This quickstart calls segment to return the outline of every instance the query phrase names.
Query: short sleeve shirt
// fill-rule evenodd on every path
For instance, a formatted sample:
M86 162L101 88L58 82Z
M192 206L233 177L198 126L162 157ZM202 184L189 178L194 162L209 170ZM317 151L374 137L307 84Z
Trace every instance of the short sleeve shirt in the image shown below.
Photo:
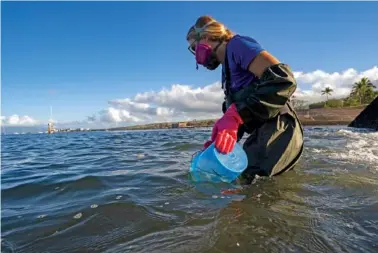
M231 87L231 91L236 91L248 85L254 81L257 81L258 79L255 75L248 70L248 66L256 56L264 50L261 46L256 40L252 38L247 36L236 35L227 43L227 53L230 75ZM225 79L224 74L225 68L223 65L222 74L222 82L223 84Z

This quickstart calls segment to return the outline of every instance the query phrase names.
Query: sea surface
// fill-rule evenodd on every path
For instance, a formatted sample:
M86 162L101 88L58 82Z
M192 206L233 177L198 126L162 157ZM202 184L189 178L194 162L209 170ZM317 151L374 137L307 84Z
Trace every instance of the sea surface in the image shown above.
M201 148L203 143L210 135L211 129L191 129L109 132L89 132L45 134L3 135L1 146L1 252L51 252L225 252L378 252L378 133L341 127L305 127L305 153L296 169L274 178L259 178L248 187L231 184L194 183L190 178L188 171L192 155ZM241 189L234 193L226 189Z

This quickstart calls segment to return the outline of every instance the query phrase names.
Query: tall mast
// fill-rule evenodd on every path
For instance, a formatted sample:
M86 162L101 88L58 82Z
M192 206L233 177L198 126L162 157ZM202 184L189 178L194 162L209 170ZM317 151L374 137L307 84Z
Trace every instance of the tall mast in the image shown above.
M52 106L50 106L50 121L52 121Z

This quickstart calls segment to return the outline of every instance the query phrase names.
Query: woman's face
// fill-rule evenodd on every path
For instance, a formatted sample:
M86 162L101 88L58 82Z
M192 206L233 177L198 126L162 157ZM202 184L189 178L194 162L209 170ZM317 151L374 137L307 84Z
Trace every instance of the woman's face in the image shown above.
M188 40L188 50L195 56L197 64L198 64L202 65L210 70L214 70L215 69L219 66L220 62L217 58L217 57L214 53L213 48L217 49L219 45L219 42L217 43L204 38L199 41L192 39Z
M188 41L188 45L189 43L188 50L194 55L195 55L196 49L197 44L201 43L204 44L209 44L206 39L202 39L199 41L193 40L195 39L191 39L189 40Z

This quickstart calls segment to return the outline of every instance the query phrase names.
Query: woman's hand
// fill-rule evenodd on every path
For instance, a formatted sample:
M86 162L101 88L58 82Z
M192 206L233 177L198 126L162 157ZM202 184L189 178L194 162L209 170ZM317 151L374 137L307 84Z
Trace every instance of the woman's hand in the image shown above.
M240 116L237 111L235 104L232 104L225 113L215 124L212 131L211 140L206 142L203 147L206 148L214 142L215 142L215 147L218 151L218 152L226 154L232 151L237 140L237 132L239 127L243 122Z

